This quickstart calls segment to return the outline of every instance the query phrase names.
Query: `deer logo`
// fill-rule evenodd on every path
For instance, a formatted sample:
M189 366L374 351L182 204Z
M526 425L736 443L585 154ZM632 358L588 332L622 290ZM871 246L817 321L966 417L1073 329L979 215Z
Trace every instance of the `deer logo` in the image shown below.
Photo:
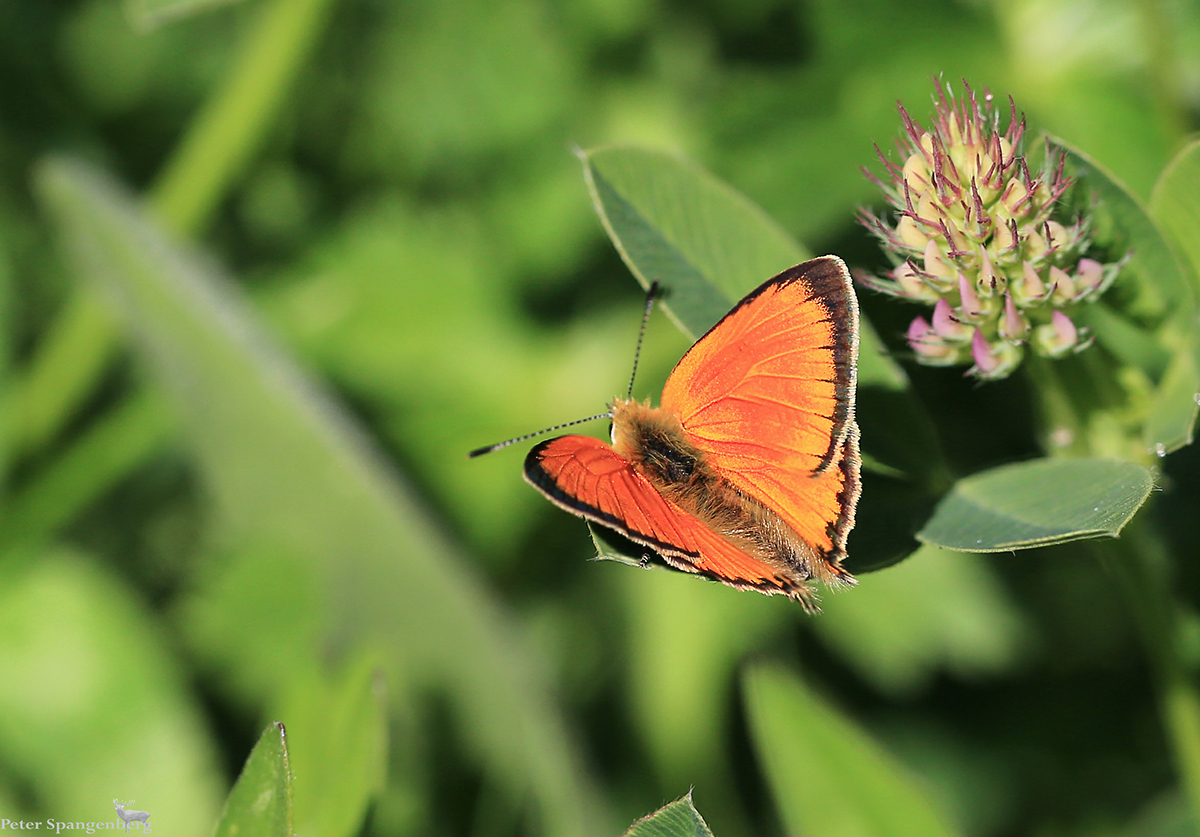
M125 806L133 804L133 799L126 803L122 803L114 798L113 802L117 814L122 821L127 825L132 822L137 822L142 823L146 826L150 826L149 819L150 815L147 811L127 810Z

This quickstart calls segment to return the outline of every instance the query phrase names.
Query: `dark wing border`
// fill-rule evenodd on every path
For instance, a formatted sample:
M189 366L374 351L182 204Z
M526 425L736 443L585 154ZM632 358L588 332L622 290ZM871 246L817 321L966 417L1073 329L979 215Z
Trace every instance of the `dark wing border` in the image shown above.
M833 328L833 349L836 377L834 382L836 403L830 443L813 474L824 473L838 460L854 420L855 399L859 342L859 308L849 271L842 259L833 255L826 255L796 265L776 275L745 296L717 323L693 344L684 357L721 327L722 323L769 289L803 282L810 291L812 299L822 305Z
M527 482L543 494L551 502L565 510L612 529L640 544L651 548L663 555L669 555L699 560L700 554L660 540L648 534L631 529L626 522L615 516L584 502L563 490L549 473L542 468L542 451L563 437L557 437L535 445L529 452L524 463L524 476ZM630 467L630 474L637 475Z

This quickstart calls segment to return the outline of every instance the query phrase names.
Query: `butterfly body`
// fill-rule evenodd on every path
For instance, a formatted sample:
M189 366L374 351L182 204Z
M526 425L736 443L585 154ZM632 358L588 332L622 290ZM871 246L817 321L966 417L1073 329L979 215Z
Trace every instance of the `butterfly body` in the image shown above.
M684 356L667 382L660 407L622 398L611 403L612 446L586 436L564 436L536 445L526 459L525 478L558 506L607 527L656 552L668 565L740 588L788 595L814 611L816 598L810 579L837 585L855 582L841 565L859 491L858 430L853 418L854 375L857 347L857 308L844 264L835 257L823 257L783 272L746 297Z

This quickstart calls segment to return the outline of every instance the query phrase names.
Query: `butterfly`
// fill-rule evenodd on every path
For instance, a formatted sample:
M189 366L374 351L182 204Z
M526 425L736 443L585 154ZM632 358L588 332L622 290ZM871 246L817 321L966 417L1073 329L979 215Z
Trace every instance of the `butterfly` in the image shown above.
M524 478L559 508L615 531L654 554L671 567L738 588L793 597L808 611L817 610L813 580L836 586L854 584L854 578L842 565L860 491L859 431L854 416L859 312L847 267L837 256L824 256L787 269L751 292L690 348L669 375L658 407L628 398L615 398L610 409L612 445L588 436L566 435L538 443L524 462Z

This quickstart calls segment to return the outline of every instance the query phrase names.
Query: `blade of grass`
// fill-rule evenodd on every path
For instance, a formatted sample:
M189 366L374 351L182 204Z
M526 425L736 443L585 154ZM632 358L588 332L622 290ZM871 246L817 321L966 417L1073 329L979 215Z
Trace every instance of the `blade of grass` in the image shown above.
M594 791L581 769L544 681L498 605L430 520L408 488L384 467L334 405L321 396L269 339L232 287L164 237L117 184L82 163L51 159L36 174L40 197L66 237L80 272L117 295L140 346L186 421L187 434L212 494L224 544L256 542L274 544L299 572L317 578L324 639L310 653L329 643L340 648L354 639L381 642L414 678L428 680L447 690L469 738L516 794L529 788L549 835L584 835L597 828Z
M147 30L225 5L243 0L125 0L126 15L141 29Z
M297 680L273 716L284 719L290 730L290 754L295 773L295 830L299 837L353 837L361 832L369 806L385 786L387 774L388 724L386 695L378 662L369 654L363 654L332 678L315 669Z
M859 837L952 837L957 833L917 782L861 729L814 694L796 676L777 666L759 665L748 670L743 681L753 743L787 832L794 837L813 835L855 835Z
M239 777L228 797L222 815L215 832L215 837L293 837L293 800L292 779L286 731L283 723L271 723L263 732L247 760Z

